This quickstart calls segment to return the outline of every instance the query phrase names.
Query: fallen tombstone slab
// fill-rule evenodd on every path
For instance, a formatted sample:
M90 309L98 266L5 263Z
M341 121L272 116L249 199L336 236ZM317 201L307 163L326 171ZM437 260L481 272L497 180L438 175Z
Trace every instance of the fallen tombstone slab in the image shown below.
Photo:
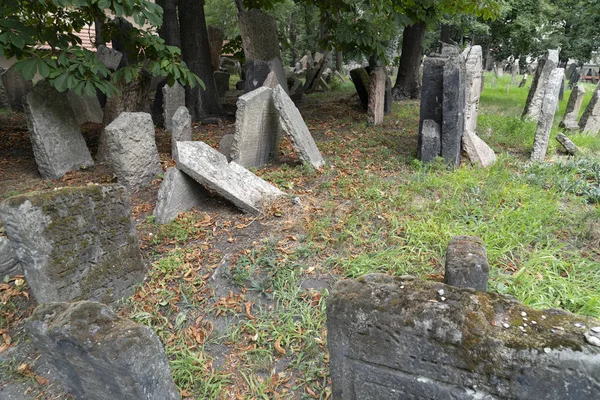
M77 300L96 300L109 304L132 294L134 286L143 280L145 272L141 257L137 232L131 218L131 207L129 197L124 187L117 185L93 185L84 187L65 188L46 192L34 192L9 198L0 204L0 215L11 243L22 265L25 276L36 300L40 303Z
M200 184L182 172L175 168L169 168L166 172L162 183L158 192L155 210L153 214L157 224L165 224L177 218L178 214L189 211L204 204L209 194Z
M259 214L265 204L283 195L281 191L235 162L228 163L226 157L203 142L195 141L193 142L177 142L177 168L184 172L206 188L218 194L233 203L244 212L248 213Z
M140 400L174 400L182 398L173 381L167 358L160 340L151 328L120 317L107 306L97 302L82 301L73 303L52 303L39 305L27 321L28 332L35 346L46 359L55 367L61 382L70 393L78 399L95 400L113 400L117 399Z
M37 166L39 171L43 178L59 179L68 171L92 167L94 163L88 149L68 100L66 93L61 93L45 82L39 82L26 97L25 106L25 114Z
M538 115L538 122L532 152L530 158L531 162L538 161L543 161L545 157L551 130L555 114L558 104L558 97L561 84L564 80L564 68L555 68L551 73L547 81L542 106Z
M558 133L556 137L556 140L564 147L565 151L571 155L576 155L580 153L581 151L571 140L562 133Z
M481 291L486 291L487 289L490 268L484 243L480 238L472 236L454 236L448 245L446 256L445 266L444 283L448 285L460 288L471 288Z
M299 157L303 161L308 162L315 168L319 168L324 165L324 161L319 150L316 145L299 111L291 99L279 84L273 91L273 98L275 107L279 113L279 118L283 131L289 136L293 146Z

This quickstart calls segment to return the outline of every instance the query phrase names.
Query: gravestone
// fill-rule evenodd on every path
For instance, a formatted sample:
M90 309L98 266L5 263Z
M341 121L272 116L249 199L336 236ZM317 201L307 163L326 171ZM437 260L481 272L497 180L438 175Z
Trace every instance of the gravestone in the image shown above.
M203 186L233 203L244 212L254 214L260 214L264 205L283 195L281 191L235 162L228 163L225 156L199 140L192 142L177 142L177 167Z
M306 76L306 81L304 85L304 93L311 93L317 90L317 89L321 83L321 79L324 73L328 69L329 51L328 53L318 61L314 67L308 70Z
M547 55L539 60L538 64L528 96L522 117L528 120L537 121L541 110L548 79L552 71L557 68L559 54L558 50L548 50Z
M272 70L267 76L265 80L262 85L263 86L272 89L276 87L279 83L276 75Z
M328 343L333 399L385 400L392 399L470 400L481 399L594 399L599 391L600 349L591 343L600 341L595 330L600 330L600 320L553 310L542 311L527 307L507 296L452 287L438 282L424 281L408 277L393 277L381 274L369 274L354 280L340 280L333 287L326 303Z
M2 281L6 275L11 276L17 275L21 275L23 271L16 254L10 242L7 238L0 236L0 281Z
M547 81L542 106L540 110L534 143L530 161L542 161L544 160L548 144L550 133L552 127L555 114L558 104L558 98L561 84L564 80L564 68L556 68L551 73Z
M150 114L139 112L134 113L124 112L105 128L105 132L108 160L112 169L120 183L133 189L149 185L156 175L162 171L155 141L155 130Z
M569 130L579 130L579 125L577 121L582 103L584 98L585 90L583 85L579 84L572 91L567 104L564 116L558 127L565 128Z
M6 71L7 70L1 67L0 68L0 109L4 108L8 108L10 107L10 103L9 101L7 92L2 77L3 75Z
M600 130L600 90L596 88L579 122L579 127L582 132L588 132L592 134L597 134Z
M165 129L168 131L172 131L172 120L173 116L179 107L185 106L185 89L176 81L173 86L169 86L166 84L162 87L163 107L163 117Z
M480 291L486 291L489 277L489 265L487 257L487 253L483 242L480 238L472 236L455 236L448 245L446 255L444 281L445 284L459 288L473 288Z
M436 121L427 119L422 122L420 136L420 142L418 150L418 159L425 163L425 164L433 160L440 155L441 149L441 127Z
M228 162L232 161L231 160L231 148L236 135L232 134L226 134L221 138L219 146L219 152L225 156Z
M232 160L244 167L263 167L271 158L275 158L281 130L278 115L273 100L272 88L261 87L238 98L236 115L235 134L231 147L230 155Z
M368 93L369 83L369 75L365 68L361 67L350 71L350 76L360 100L363 109L368 109L368 105L369 97Z
M579 82L580 78L580 71L578 67L573 73L570 78L568 87L571 88L575 87L575 85Z
M255 60L247 60L245 65L246 77L244 85L244 89L246 93L254 90L262 86L270 73L274 72L277 78L278 82L284 82L285 88L287 93L287 82L281 61L276 58L269 61Z
M300 160L310 163L313 167L317 169L324 165L324 161L319 150L316 145L305 122L296 106L279 84L273 91L273 99L275 107L279 114L279 119L282 129L288 136Z
M208 40L209 44L209 49L213 71L217 72L220 68L221 51L223 44L224 37L224 33L222 29L218 27L212 25L207 27Z
M528 74L526 72L523 76L523 77L521 81L518 86L519 88L524 87L527 83L528 78Z
M180 106L176 111L172 118L171 142L172 148L172 158L175 159L176 158L175 154L176 148L175 143L178 141L192 141L192 126L191 128L192 121L191 116L186 106Z
M565 71L565 79L570 80L577 67L577 64L575 63L570 63Z
M118 68L123 57L123 53L114 49L106 47L105 45L99 45L95 54L95 57L100 61L110 70L114 71Z
M573 142L562 133L558 133L556 137L556 139L563 147L568 154L572 155L576 155L580 153L581 151Z
M215 71L213 75L214 75L215 82L217 91L219 97L223 97L225 94L229 89L229 85L230 75L228 72L220 71Z
M368 123L372 125L378 125L383 123L385 96L386 76L385 71L381 68L376 68L370 73L369 82L369 95L367 115L368 115Z
M444 66L447 59L439 57L426 57L423 63L423 74L420 107L420 119L418 145L419 153L419 160L426 162L421 157L432 152L424 149L426 143L423 142L424 129L423 122L426 120L430 120L436 123L440 128L440 136L442 128L442 110L443 88L443 80ZM427 133L432 138L431 130ZM427 141L435 145L435 142Z
M14 66L12 66L2 73L1 77L9 106L14 111L20 111L24 109L24 101L27 94L32 90L33 86L32 82L24 79L21 73L16 71Z
M38 303L79 300L96 300L109 304L132 294L134 287L144 279L144 267L141 257L137 232L131 218L131 203L125 188L118 185L92 185L84 187L73 187L44 192L34 192L9 198L0 204L0 215L11 243L22 265L26 279Z
M558 98L560 103L564 98L564 93L565 89L564 78L563 80L560 87L559 93L559 97Z
M153 214L157 224L166 224L177 218L179 213L187 212L194 208L204 204L208 196L208 192L198 183L184 173L175 168L170 168L166 171L164 179L158 192L155 210Z
M46 360L54 366L63 385L76 399L99 400L127 399L132 400L174 400L182 398L173 381L167 358L160 340L151 328L120 317L107 306L96 302L81 301L73 303L53 303L39 305L27 321L27 329L35 346Z
M520 60L519 59L515 59L512 64L511 73L511 85L516 85L517 81L517 77L520 72L519 62Z
M57 179L62 177L69 170L92 167L94 163L91 156L69 103L66 92L61 93L45 82L39 82L26 97L25 108L25 115L35 158L38 169L43 178Z
M461 140L464 129L465 87L465 63L463 57L459 55L448 59L444 66L443 73L443 90L442 113L441 140L441 155L447 164L457 166L460 162Z
M101 124L103 120L103 112L99 101L97 97L84 95L80 96L76 94L73 90L69 90L67 93L68 100L74 114L76 120L79 125L89 122L99 124Z

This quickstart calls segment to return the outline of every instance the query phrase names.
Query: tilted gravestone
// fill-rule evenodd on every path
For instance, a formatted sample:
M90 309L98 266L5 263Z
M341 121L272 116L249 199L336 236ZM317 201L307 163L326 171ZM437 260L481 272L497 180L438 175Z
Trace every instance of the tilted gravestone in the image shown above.
M89 122L99 124L103 122L103 112L99 100L95 95L93 96L84 95L80 96L76 94L73 90L69 90L67 93L68 100L78 124L81 124Z
M32 82L24 79L21 73L16 71L14 66L11 66L0 75L0 79L2 79L3 85L8 103L10 107L13 111L20 111L24 109L24 100L26 95L32 90L33 86Z
M46 359L55 367L61 382L68 391L78 399L97 400L127 399L132 400L177 400L181 397L173 381L167 358L160 340L151 328L120 317L107 306L97 302L81 301L73 303L53 303L39 305L27 321L28 332L35 346Z
M365 111L368 107L368 103L369 97L368 93L369 83L369 75L365 68L360 67L350 71L350 76L360 100L362 106Z
M464 129L465 85L465 63L463 57L459 55L448 59L444 66L443 75L442 127L441 128L441 155L447 164L457 166L460 162L462 133Z
M527 83L528 78L528 74L526 72L523 76L523 77L521 81L518 86L519 88L524 87Z
M561 83L564 81L564 68L556 68L551 73L547 81L542 106L538 118L538 122L532 151L530 161L543 161L545 156L556 110L558 105L558 100Z
M231 146L231 160L245 167L263 167L271 158L275 158L281 130L279 119L273 100L272 88L261 87L238 98L237 105L235 131L234 139Z
M26 97L25 108L25 113L35 158L38 169L43 178L57 179L62 177L67 171L90 167L94 165L92 158L69 103L66 93L61 93L45 82L39 82Z
M304 93L308 94L316 91L323 81L322 80L324 73L328 68L329 57L329 51L317 63L314 67L308 70L306 76L306 81L303 87Z
M319 150L316 145L304 120L298 109L279 84L273 91L273 98L275 107L279 113L279 121L284 132L288 135L297 154L302 161L310 163L315 168L320 168L325 163Z
M600 90L596 88L579 122L579 127L582 132L588 132L593 134L597 134L600 130Z
M173 116L179 107L185 106L185 89L176 81L173 86L169 86L166 84L162 87L163 107L163 118L165 129L168 131L172 131L173 128L172 121Z
M386 74L383 68L376 68L369 74L369 81L368 108L367 112L368 118L368 123L372 125L378 125L383 123L385 96Z
M523 118L537 122L543 102L547 81L552 71L557 68L559 55L558 50L548 50L547 55L539 60L538 64L528 96L523 114Z
M171 140L172 150L172 158L176 158L175 155L176 148L175 143L178 141L192 141L192 129L191 122L192 124L191 116L188 110L185 106L180 106L175 112L172 118Z
M275 58L267 61L257 60L247 60L245 67L246 76L244 83L244 89L246 93L256 89L262 86L269 75L272 71L276 75L278 82L283 82L284 89L288 92L287 83L281 62L278 58Z
M105 131L108 159L109 163L119 182L131 188L136 188L150 184L156 175L162 171L155 141L155 130L150 114L139 112L135 113L124 112L106 127Z
M178 214L183 212L187 212L194 208L203 205L208 196L208 192L198 183L184 173L175 168L169 168L165 174L164 179L158 192L155 210L153 214L155 218L156 223L165 224L177 218Z
M143 280L144 268L141 258L137 232L131 218L131 207L129 197L125 189L118 185L92 185L87 187L66 188L45 192L34 192L9 198L0 204L0 217L4 223L6 232L23 267L25 276L34 296L39 303L78 300L94 300L110 303L132 294L134 286Z
M192 142L177 142L177 168L182 171L206 188L218 194L234 204L244 212L254 214L260 214L264 205L283 195L281 191L235 162L228 162L225 156L199 140Z
M22 268L20 264L16 254L10 242L7 238L0 237L0 281L7 275L11 276L15 275L19 275L23 273Z
M579 130L579 125L577 121L583 100L585 92L584 86L580 84L573 89L569 98L563 118L558 126L569 130Z
M445 266L444 283L448 285L460 288L472 288L482 291L486 291L488 283L490 266L488 262L487 253L483 242L480 238L471 236L455 236L450 242L447 249Z
M568 65L565 71L565 79L570 80L573 74L577 68L577 64L576 63L572 63Z
M215 82L217 91L219 97L223 97L225 94L229 89L229 85L230 75L228 72L220 71L215 71L213 75L214 75Z
M586 399L596 397L599 392L600 347L600 320L555 310L541 311L524 306L514 299L497 294L457 288L436 282L424 281L408 277L393 277L381 274L370 274L354 280L342 280L337 282L327 300L327 331L333 399L387 400L392 399L470 400L481 399Z

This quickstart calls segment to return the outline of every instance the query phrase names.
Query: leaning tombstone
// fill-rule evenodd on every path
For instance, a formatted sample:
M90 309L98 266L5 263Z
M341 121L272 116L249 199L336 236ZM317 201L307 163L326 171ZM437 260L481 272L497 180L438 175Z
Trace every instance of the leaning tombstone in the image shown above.
M198 183L184 173L175 168L169 168L165 174L164 179L158 192L157 197L156 206L153 213L156 223L161 224L166 224L176 219L179 213L187 212L205 203L208 196L207 190Z
M219 97L223 97L225 94L229 89L229 85L230 75L228 72L220 71L216 71L213 73L214 77L217 91Z
M579 81L580 79L580 71L578 67L573 73L570 78L568 87L572 89Z
M174 383L167 358L160 340L151 328L120 317L108 307L98 302L81 301L73 303L53 303L39 305L27 321L27 329L34 345L48 362L54 366L62 384L76 399L97 400L127 399L132 400L177 400L181 397Z
M368 116L368 123L372 125L378 125L383 123L385 96L386 76L385 71L381 68L376 68L370 73L369 80L369 97L367 114Z
M369 95L368 97L369 79L369 75L365 68L361 67L350 71L350 76L360 100L363 109L368 109L368 103Z
M523 76L523 77L521 81L518 86L519 88L524 87L527 83L528 78L528 74L526 72Z
M596 88L579 122L579 127L582 132L587 132L593 134L597 134L600 130L600 90Z
M533 81L528 96L522 117L528 120L537 121L542 105L545 91L549 77L553 70L557 68L559 54L558 50L553 50L549 49L547 55L539 60Z
M461 140L464 129L465 87L465 63L463 57L459 55L448 59L444 66L443 71L442 121L441 134L441 155L447 164L456 166L460 163Z
M579 125L577 121L582 103L584 98L585 90L583 85L579 84L572 91L567 104L564 117L558 126L572 131L579 129Z
M530 159L532 162L544 160L548 144L550 133L552 127L555 114L558 104L558 97L561 84L564 80L564 68L556 68L551 73L546 85L542 106L540 110L536 132L534 140L533 149Z
M96 96L80 95L82 96L77 95L73 90L69 90L67 93L68 100L78 124L83 124L89 122L99 124L101 124L103 120L103 112L99 101Z
M172 158L175 159L176 157L175 153L176 149L175 143L178 141L192 141L192 129L191 125L192 121L191 116L186 106L180 106L175 112L172 118L171 140L172 148Z
M565 71L565 79L570 80L577 67L577 64L575 63L570 63Z
M574 156L582 152L581 151L569 138L568 138L562 133L558 133L556 137L556 139L563 147L567 153Z
M472 236L456 236L449 242L447 250L445 266L444 283L448 285L460 288L465 288L469 287L481 291L486 291L489 277L489 265L487 257L487 253L483 242L480 238Z
M173 116L179 107L185 106L185 89L177 82L175 82L172 87L166 84L162 87L163 109L163 114L164 126L167 131L172 131L172 120Z
M44 81L38 83L26 97L25 106L25 114L37 167L43 178L57 179L62 177L67 171L92 167L94 163L80 130L79 125L72 110L66 93L61 93Z
M3 222L9 239L22 265L26 279L38 303L79 300L97 300L108 304L131 295L135 286L143 280L145 269L141 258L138 235L132 220L130 199L125 189L119 185L92 185L84 187L73 187L44 192L34 192L9 198L0 204L0 217Z
M13 65L1 74L0 78L2 79L4 88L9 106L14 111L20 111L24 109L24 100L28 93L32 90L33 86L32 81L24 79L21 73L16 71L14 65Z

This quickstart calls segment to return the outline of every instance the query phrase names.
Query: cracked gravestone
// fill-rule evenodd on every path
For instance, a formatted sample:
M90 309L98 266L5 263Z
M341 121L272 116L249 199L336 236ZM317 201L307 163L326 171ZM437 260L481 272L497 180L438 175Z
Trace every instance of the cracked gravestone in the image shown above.
M532 151L530 161L543 161L545 156L556 110L558 105L558 98L561 84L564 80L564 68L555 68L551 73L547 81L544 93L544 97L542 106L538 115L538 122Z
M92 185L84 187L66 188L45 192L34 192L9 198L0 204L0 214L10 241L22 265L25 276L36 300L40 303L77 300L94 300L110 303L132 294L134 286L144 279L144 268L141 258L137 232L131 218L131 207L129 197L125 189L119 185Z
M523 114L523 118L537 122L541 110L548 79L553 70L557 68L559 58L559 54L558 50L548 50L546 55L539 60L538 64L528 96Z
M165 224L177 218L178 214L189 211L204 204L208 196L208 192L198 183L184 173L175 168L170 168L166 171L164 179L158 192L155 210L153 214L157 224Z

